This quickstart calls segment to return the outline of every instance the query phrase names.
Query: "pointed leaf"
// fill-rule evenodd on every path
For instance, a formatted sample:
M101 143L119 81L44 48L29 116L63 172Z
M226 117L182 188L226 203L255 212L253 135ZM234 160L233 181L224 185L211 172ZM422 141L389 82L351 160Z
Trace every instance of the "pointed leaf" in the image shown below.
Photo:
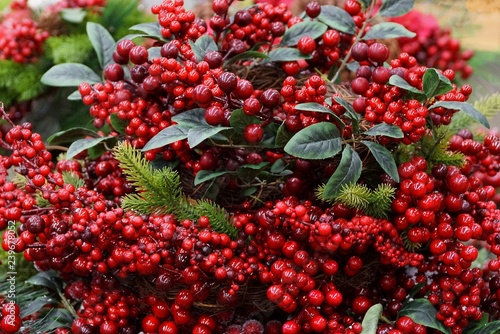
M128 124L129 123L125 120L120 119L116 113L112 113L110 116L110 121L112 128L118 132L118 133L123 134L125 133L125 129Z
M194 186L196 186L202 183L216 178L222 175L234 173L226 170L222 171L216 171L204 170L200 170L196 175L194 181Z
M45 305L57 303L57 299L46 296L42 296L34 300L21 309L21 311L20 316L23 318L36 313L42 309Z
M258 117L245 114L242 109L236 109L231 113L230 120L230 125L237 133L241 133L242 134L247 125L253 124L257 124L261 122L261 121Z
M438 95L444 94L450 91L453 87L449 79L447 78L437 70L433 68L428 68L423 77L423 91L429 99Z
M153 60L155 58L160 58L162 57L160 51L161 53L161 47L152 47L148 49L148 60Z
M99 136L95 131L85 128L79 127L75 127L77 128L73 128L55 133L50 136L47 140L50 145L55 145L74 142L75 140L84 138L88 136L98 138Z
M284 124L281 124L278 129L277 134L276 132L275 145L278 147L284 147L292 137L294 135L293 134L289 132Z
M259 162L261 163L253 164L247 164L239 166L238 169L245 169L256 170L260 170L269 165L269 162Z
M307 127L296 133L287 143L284 148L285 152L298 158L319 160L332 157L341 151L341 140L339 131L334 124L327 122L320 122Z
M210 51L218 51L218 49L217 45L211 36L207 35L202 35L202 36L195 41L196 42L189 41L190 44L192 49L198 60L198 61L202 61L206 53Z
M91 84L102 82L100 76L94 72L91 68L85 65L76 63L66 63L55 65L42 75L41 81L44 85L59 87L66 87L77 86L84 82Z
M386 39L403 37L407 37L411 38L417 35L410 31L400 24L392 22L382 22L370 28L370 30L365 34L363 38L364 40L379 39Z
M184 126L182 127L190 128L201 125L206 124L205 117L205 109L201 108L196 108L181 113L174 116L170 119L178 124Z
M138 31L145 33L148 37L161 40L166 40L163 36L161 31L161 27L158 22L146 22L148 23L143 23L135 25L129 28L129 30L133 30ZM147 36L143 36L141 37L145 37Z
M378 325L379 319L382 314L383 309L382 305L379 303L370 307L366 313L362 321L362 329L361 334L376 334Z
M172 125L162 130L153 137L148 142L142 149L143 152L154 149L162 147L173 143L177 141L187 139L187 134L189 129L182 126L176 125Z
M377 143L369 141L361 141L361 143L368 147L368 148L376 160L382 168L394 181L399 182L399 176L394 158L389 150L383 146Z
M362 162L358 154L350 145L346 145L342 153L342 157L340 162L337 168L333 174L329 179L324 189L323 196L328 199L334 199L338 194L343 185L347 184L356 183L361 175L362 167Z
M346 110L345 114L351 119L352 124L354 133L357 133L359 129L359 125L360 115L353 109L352 105L347 102L346 100L341 97L335 95L334 99L337 103L343 106Z
M62 281L53 270L49 270L51 271L46 271L40 272L26 280L26 282L32 285L41 286L48 288L56 292L61 291L62 287Z
M433 104L429 109L433 109L439 107L456 110L460 110L464 112L474 119L487 128L490 128L489 122L485 116L481 112L476 109L470 104L465 102L444 101L440 101Z
M98 60L101 67L103 69L109 64L113 62L112 56L115 46L115 42L113 38L106 28L101 25L97 23L91 22L87 22L86 28L87 34L90 40L97 55Z
M500 331L500 321L498 321L488 322L488 315L484 314L482 318L479 322L475 323L470 322L472 326L469 329L469 326L466 327L466 331L464 331L464 333L469 334L486 334L499 333Z
M68 149L67 154L67 159L69 160L73 158L77 155L84 151L94 147L105 141L112 139L116 140L116 138L111 136L108 137L92 138L90 138L80 139L72 143Z
M412 9L414 5L414 0L383 0L382 5L378 14L384 17L396 17L404 15Z
M348 34L355 35L356 33L356 26L352 16L343 9L339 7L331 5L325 5L321 7L321 12L319 16L318 15L318 20L324 23L330 27L334 29Z
M415 322L426 327L429 327L440 331L443 333L452 334L449 328L444 326L444 324L436 319L437 311L427 298L420 298L404 304L403 305L399 312L399 316L408 316Z
M278 159L271 165L270 172L276 174L280 173L284 171L286 167L286 165L283 159Z
M82 98L80 92L77 90L75 91L68 96L67 99L73 101L78 100L82 100Z
M282 38L280 45L287 46L296 46L301 37L308 36L315 39L323 35L323 33L327 30L327 26L322 23L314 21L307 21L305 22L301 22L294 25L286 31Z
M345 124L333 111L326 107L318 103L310 102L309 103L305 103L297 104L294 109L305 111L309 111L329 114L334 119L344 128Z
M293 48L281 47L282 48L277 48L271 51L268 56L269 60L276 62L279 61L294 61L302 59L311 59L313 55L306 55L302 53L297 49Z
M87 13L83 8L65 8L60 11L61 18L66 21L68 22L75 23L82 23Z
M232 129L229 127L218 127L207 125L200 125L190 129L187 137L190 148L194 148L205 140L214 136L225 130Z
M404 90L412 92L416 94L422 94L422 92L416 88L412 86L405 80L399 76L397 75L392 75L390 78L388 83L391 85L404 89Z
M69 328L74 320L73 316L67 309L61 308L52 308L40 321L36 323L37 329L36 333L51 333L55 329L64 327Z
M364 132L365 135L372 136L384 136L394 138L404 138L404 135L402 131L398 126L392 125L385 123L379 123L368 130L368 131Z

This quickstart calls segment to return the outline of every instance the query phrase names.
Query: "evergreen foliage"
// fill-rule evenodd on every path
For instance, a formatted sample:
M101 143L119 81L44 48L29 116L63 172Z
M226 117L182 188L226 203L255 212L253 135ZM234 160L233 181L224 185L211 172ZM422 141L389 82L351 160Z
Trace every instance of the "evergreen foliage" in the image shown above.
M17 63L11 60L0 60L0 100L7 106L11 105L17 102L27 101L32 99L39 95L43 92L44 88L43 84L39 81L44 72L44 68L40 63L24 64Z
M65 35L49 37L46 41L46 56L54 62L54 64L69 63L85 63L92 54L93 47L86 34L77 34L73 35Z
M238 231L232 224L230 215L225 209L206 199L195 200L188 197L183 194L179 173L168 167L158 169L154 169L146 159L142 157L141 152L124 143L120 143L116 147L114 151L115 158L120 162L120 166L127 177L127 179L136 189L136 193L126 195L122 200L122 207L127 210L132 210L142 214L149 214L153 213L162 214L168 213L173 214L180 220L186 219L195 221L202 216L207 216L210 220L210 225L216 232L228 234L232 238L236 238Z

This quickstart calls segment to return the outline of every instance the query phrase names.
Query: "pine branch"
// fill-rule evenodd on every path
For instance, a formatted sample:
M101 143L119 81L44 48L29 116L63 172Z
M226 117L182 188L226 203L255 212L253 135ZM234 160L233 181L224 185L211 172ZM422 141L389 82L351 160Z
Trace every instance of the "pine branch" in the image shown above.
M459 152L453 152L448 150L449 142L454 133L449 126L442 126L435 128L434 133L423 137L420 142L421 155L425 157L428 162L428 168L431 169L434 165L442 163L448 166L451 165L459 167L462 166L465 160L465 156Z
M363 185L357 184L344 184L341 188L338 196L337 196L335 201L343 204L348 206L352 208L356 208L365 211L370 202L371 194L370 189Z
M394 199L396 189L388 184L379 184L377 188L371 193L369 205L367 207L366 212L367 214L377 218L387 218L389 212L390 212L392 200Z
M93 48L86 34L79 34L75 35L64 35L51 37L46 40L47 50L46 54L55 64L68 63L84 63L92 53Z
M116 146L114 154L116 159L120 162L120 166L128 181L136 188L138 192L134 194L128 194L122 198L122 208L126 210L130 210L145 214L157 213L162 214L169 213L173 214L180 220L186 219L195 221L201 216L207 216L210 220L210 224L213 229L220 233L225 233L233 238L237 238L238 230L232 225L230 215L225 209L206 199L196 200L191 199L182 193L182 188L179 174L170 168L154 169L142 156L140 152L129 145L125 143L121 143Z
M65 184L71 184L77 189L81 187L85 186L85 181L79 177L76 173L69 171L65 171L61 173Z

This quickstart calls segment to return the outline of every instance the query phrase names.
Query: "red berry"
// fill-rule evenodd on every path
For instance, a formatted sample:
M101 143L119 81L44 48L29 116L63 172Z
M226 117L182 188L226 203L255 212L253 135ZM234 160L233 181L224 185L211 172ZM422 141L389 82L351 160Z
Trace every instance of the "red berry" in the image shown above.
M244 138L248 143L252 144L256 144L260 142L263 139L264 135L264 131L261 125L259 124L250 124L245 127L244 134Z

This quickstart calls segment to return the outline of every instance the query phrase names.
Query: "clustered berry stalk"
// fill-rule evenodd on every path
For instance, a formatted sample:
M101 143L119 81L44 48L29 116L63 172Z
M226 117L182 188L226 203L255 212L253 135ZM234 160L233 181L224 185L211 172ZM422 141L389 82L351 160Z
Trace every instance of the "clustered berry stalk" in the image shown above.
M57 161L30 124L13 125L0 142L7 153L0 157L0 229L5 229L9 221L20 222L14 242L4 237L2 247L9 250L9 242L41 271L55 270L65 283L64 295L74 306L77 316L70 325L58 327L59 333L286 333L462 333L486 316L494 326L500 310L500 224L495 185L478 175L497 175L500 170L500 139L497 133L485 131L480 141L467 129L453 134L448 127L458 109L487 126L486 118L466 102L473 90L469 85L455 86L453 69L442 71L421 66L407 52L390 59L390 48L374 39L384 38L385 23L374 24L364 10L373 5L370 1L347 1L344 9L310 2L303 16L293 16L285 5L257 4L230 15L228 0L213 1L214 16L207 23L184 9L182 0L167 0L151 9L158 18L160 34L149 48L130 39L119 40L104 73L105 83L80 84L78 89L100 133L85 131ZM344 60L356 68L352 74L342 70L338 77L353 78L340 85L329 82ZM410 10L397 2L383 0L379 15ZM490 251L491 259L479 266L475 264L482 249ZM75 139L76 130L54 135L51 140ZM388 24L404 36L414 36L400 25ZM15 326L5 332L13 333L23 326L18 312Z

